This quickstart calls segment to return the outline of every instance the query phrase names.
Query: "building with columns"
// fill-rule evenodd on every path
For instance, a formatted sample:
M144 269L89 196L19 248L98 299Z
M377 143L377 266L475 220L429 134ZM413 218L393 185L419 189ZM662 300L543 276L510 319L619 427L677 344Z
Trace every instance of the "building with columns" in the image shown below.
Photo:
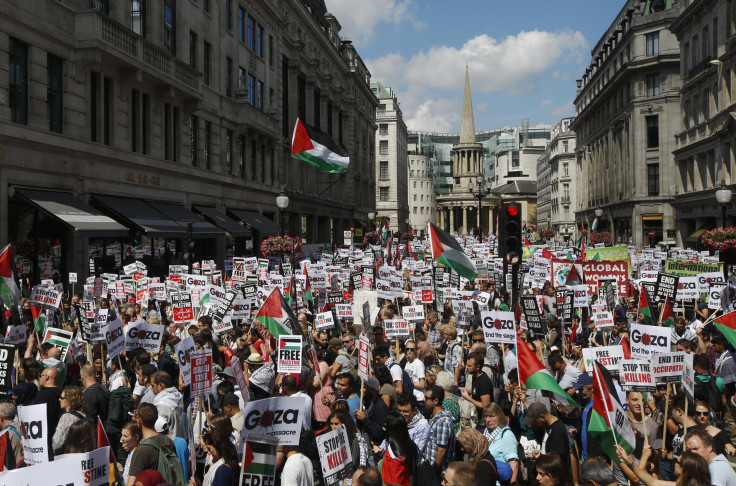
M226 255L252 253L262 238L284 232L302 237L308 245L329 244L333 238L339 241L343 229L364 224L375 207L375 121L377 101L370 89L370 74L351 42L340 38L340 23L326 11L323 0L277 3L266 0L248 2L163 0L159 1L6 0L0 16L0 246L13 241L24 272L37 278L77 272L80 280L99 271L116 272L121 266L137 259L147 264L153 276L168 273L168 265L181 263L181 243L192 227L197 260L212 259L222 269ZM291 135L298 116L313 139L352 160L345 175L319 173L313 166L290 157ZM284 209L276 205L282 186L290 201Z
M569 128L573 118L564 118L554 125L552 129L552 140L548 143L543 155L539 157L537 166L538 180L537 223L538 228L549 228L555 231L555 241L569 241L576 233L574 209L577 201L577 185L574 181L575 161L575 134Z
M377 185L375 197L376 213L376 220L381 222L384 217L389 218L389 228L395 232L407 232L409 227L409 179L407 140L407 130L399 104L395 94L391 88L383 86L380 82L372 82L371 89L378 101L378 105L376 113L376 122L378 129L375 141L376 166L375 166Z
M450 194L441 194L437 196L438 214L437 220L440 227L446 229L453 233L470 234L474 228L480 228L480 233L486 235L494 230L494 208L497 199L490 194L490 187L486 180L483 160L484 148L482 144L477 142L475 136L475 129L468 68L466 71L460 135L459 141L452 146L451 189ZM484 197L476 200L476 195L484 195Z
M675 211L677 245L695 247L704 231L721 226L733 226L733 203L729 200L725 205L716 200L716 191L723 189L732 192L736 188L734 177L734 158L736 150L736 124L733 117L733 105L736 100L733 91L736 80L736 43L732 40L736 30L736 6L732 1L715 0L700 2L685 2L685 7L680 14L669 26L669 30L676 35L680 45L680 75L682 79L679 126L675 133L676 147L674 151L674 183L676 188L672 205Z
M673 203L677 194L677 173L674 168L675 135L681 132L680 91L682 85L680 73L680 48L677 38L667 28L680 14L684 4L671 0L650 1L628 0L593 49L590 64L579 81L575 100L576 116L569 128L576 134L576 165L577 205L574 209L576 226L592 224L597 209L603 212L598 229L611 231L615 243L629 243L639 246L648 246L674 237L676 225Z

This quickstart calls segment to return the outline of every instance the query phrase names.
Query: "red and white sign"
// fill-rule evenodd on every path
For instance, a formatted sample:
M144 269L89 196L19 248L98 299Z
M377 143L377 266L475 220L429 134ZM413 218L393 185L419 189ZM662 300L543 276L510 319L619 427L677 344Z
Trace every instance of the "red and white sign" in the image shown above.
M358 342L359 353L358 360L358 373L359 377L363 380L367 380L369 376L370 343L368 337L362 334Z
M317 313L315 320L315 329L319 330L322 329L328 329L333 328L335 324L333 316L331 311L329 312Z
M58 308L61 301L61 293L51 289L47 289L37 286L33 288L30 298L32 306L47 308Z
M434 292L431 290L423 290L422 289L421 294L422 303L432 303L434 300Z
M651 392L656 392L656 387L652 364L648 361L631 359L629 360L624 359L619 364L619 381L623 390L628 391Z
M406 306L402 308L403 318L409 321L424 321L425 319L424 307L421 305L416 306Z
M384 320L384 325L385 335L386 339L397 339L408 338L410 335L409 325L408 321L399 319Z
M191 355L191 385L190 389L192 397L203 396L211 393L212 385L212 357L210 348L192 352Z
M665 354L670 352L670 346L671 328L637 324L631 324L630 333L630 346L632 358L648 360L647 359L656 354Z

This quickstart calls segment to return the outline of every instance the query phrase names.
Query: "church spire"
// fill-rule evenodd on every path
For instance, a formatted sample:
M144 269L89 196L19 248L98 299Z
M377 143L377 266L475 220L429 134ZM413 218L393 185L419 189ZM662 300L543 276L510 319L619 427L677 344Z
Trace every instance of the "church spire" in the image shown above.
M464 94L460 138L460 144L473 144L476 142L475 137L475 129L471 95L469 77L468 67L466 64L466 70Z

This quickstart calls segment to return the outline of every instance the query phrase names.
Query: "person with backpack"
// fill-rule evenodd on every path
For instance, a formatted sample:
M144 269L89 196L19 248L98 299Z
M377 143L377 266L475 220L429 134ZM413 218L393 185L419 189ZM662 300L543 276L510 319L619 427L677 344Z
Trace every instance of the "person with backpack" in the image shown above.
M87 406L87 401L82 388L74 386L68 386L63 389L60 398L60 405L64 412L60 417L52 439L52 447L56 454L61 454L62 450L68 431L72 424L85 418L85 413Z
M176 486L185 486L186 482L184 476L174 444L169 437L156 433L155 426L158 416L158 411L154 405L146 403L139 406L136 416L136 422L141 430L143 439L134 452L131 461L127 486L135 486L136 476L146 470L151 469L159 471L164 478L166 483Z
M485 426L481 431L488 444L488 450L493 457L496 466L498 478L502 485L516 482L519 472L519 444L514 434L508 424L508 419L499 405L495 403L493 403L484 408L482 417ZM462 435L469 431L463 431Z
M3 401L0 405L0 430L6 432L0 436L4 438L5 444L5 455L0 458L3 462L0 471L11 470L24 466L24 453L20 431L20 425L14 421L17 414L17 407L12 403Z
M403 370L394 357L390 356L390 353L388 345L383 344L377 345L373 352L374 358L376 365L385 365L388 369L391 375L397 394L400 395L406 393L413 395L414 391L413 382L405 370Z
M108 418L105 424L105 429L113 452L119 462L124 462L127 455L119 445L123 427L130 421L130 414L135 408L135 401L133 397L131 388L127 384L118 387L112 392L110 398Z
M693 355L693 368L695 376L694 383L694 399L706 402L709 406L711 411L716 415L720 413L722 406L722 393L724 389L724 383L722 378L716 376L712 376L709 370L709 361L706 355L702 354Z

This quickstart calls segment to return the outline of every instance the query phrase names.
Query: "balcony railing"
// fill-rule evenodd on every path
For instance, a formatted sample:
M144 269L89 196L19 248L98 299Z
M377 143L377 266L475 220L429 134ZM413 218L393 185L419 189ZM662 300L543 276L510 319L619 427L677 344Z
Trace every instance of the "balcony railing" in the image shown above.
M563 204L569 204L570 202L570 197L568 194L567 196L563 195L560 199Z
M135 66L146 65L158 74L163 75L195 91L200 91L201 74L190 66L151 42L141 37L122 25L101 13L96 11L85 11L77 13L75 23L76 44L78 48L98 47L101 43L103 49Z
M688 78L692 78L697 75L703 71L708 67L710 62L713 58L710 56L706 56L703 60L688 70Z

